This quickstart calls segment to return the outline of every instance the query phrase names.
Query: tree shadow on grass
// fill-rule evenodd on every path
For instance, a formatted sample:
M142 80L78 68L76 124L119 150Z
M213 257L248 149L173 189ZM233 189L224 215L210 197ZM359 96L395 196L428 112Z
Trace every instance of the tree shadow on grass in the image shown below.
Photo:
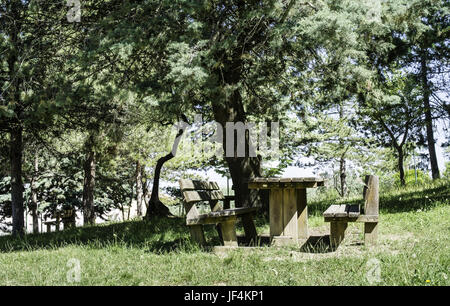
M330 240L329 235L323 235L319 236L310 236L303 244L300 248L300 252L317 254L324 253L328 253L336 251L337 248L331 246L330 244Z
M10 236L4 236L0 237L0 253L16 252L21 251L52 250L69 246L79 246L94 249L103 249L114 246L138 248L142 249L146 252L157 254L164 254L174 252L183 252L210 251L214 248L212 247L222 245L214 225L204 227L205 236L208 242L207 246L201 247L192 242L189 231L184 218L155 218L149 221L128 221L120 223L101 224L94 226L71 228L63 231L38 234L29 234L21 239L15 239ZM238 236L238 242L240 246L253 246L255 243L249 243L245 238ZM256 244L263 244L268 242L263 239Z
M98 249L105 248L115 245L126 247L140 248L157 250L162 249L172 250L177 248L177 245L184 247L189 239L189 232L186 228L184 219L178 218L171 219L167 218L155 219L148 221L128 221L120 223L103 224L92 226L72 228L58 232L35 234L29 234L21 239L15 239L10 236L4 236L0 237L0 252L31 251L47 249L56 249L72 245Z

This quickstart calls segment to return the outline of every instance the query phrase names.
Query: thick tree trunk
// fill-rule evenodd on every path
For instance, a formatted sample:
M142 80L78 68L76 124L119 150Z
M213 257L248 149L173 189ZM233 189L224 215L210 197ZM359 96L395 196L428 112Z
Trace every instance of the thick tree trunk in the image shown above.
M22 127L14 127L10 133L11 138L10 143L10 159L11 181L11 190L12 212L12 236L24 236L24 208L23 193L24 189L22 179L22 167L23 145L23 132Z
M427 142L430 160L433 179L439 179L440 175L437 158L435 147L435 143L433 127L433 122L431 108L430 99L431 91L429 82L428 77L428 72L427 61L425 53L422 53L421 58L421 77L423 89L423 97L425 117L426 130L427 138Z
M30 208L32 217L32 221L33 233L39 233L38 210L37 190L35 186L38 175L39 167L38 169L39 164L39 160L37 156L36 155L34 162L34 169L33 176L31 184L31 203Z
M237 157L237 144L238 140L236 134L233 135L234 139L227 139L225 129L228 122L234 123L241 122L247 124L246 116L242 102L242 98L237 88L232 95L231 94L225 103L213 103L213 109L215 120L222 125L224 129L223 146L225 154L227 153L227 144L235 143L234 152L234 156L226 156L225 159L229 169L235 195L235 207L247 207L262 206L263 210L267 208L268 198L266 193L256 190L248 188L248 180L252 178L261 176L261 161L259 157L250 157L248 153L251 143L247 134L245 140L246 152L245 157Z
M251 207L260 206L262 200L259 192L256 190L249 189L247 181L252 178L261 176L260 162L258 158L245 157L241 157L231 158L227 157L226 161L228 165L230 173L233 183L233 187L235 195L235 207Z
M91 136L87 143L87 147L86 158L84 164L84 175L83 198L84 222L85 225L89 224L91 225L95 224L94 198L95 185L96 167L96 158L93 145L93 137Z
M142 215L142 207L143 195L142 176L142 169L141 165L139 161L137 161L136 164L136 190L137 212L137 216L141 217Z

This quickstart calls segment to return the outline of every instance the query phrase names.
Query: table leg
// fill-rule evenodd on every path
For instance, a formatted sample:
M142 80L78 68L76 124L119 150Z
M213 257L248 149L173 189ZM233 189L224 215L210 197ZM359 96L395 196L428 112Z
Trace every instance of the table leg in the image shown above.
M296 191L297 195L296 197L297 203L297 207L298 229L298 238L304 239L308 239L309 235L308 230L308 222L307 201L307 196L306 189L298 189Z
M298 232L299 226L298 228L297 205L297 194L295 189L283 189L283 203L282 207L283 221L283 235L289 237L290 237L296 241L298 236L299 236Z
M281 189L271 189L269 197L269 207L270 229L270 235L271 237L275 236L279 236L283 234L283 217L282 210L283 194Z

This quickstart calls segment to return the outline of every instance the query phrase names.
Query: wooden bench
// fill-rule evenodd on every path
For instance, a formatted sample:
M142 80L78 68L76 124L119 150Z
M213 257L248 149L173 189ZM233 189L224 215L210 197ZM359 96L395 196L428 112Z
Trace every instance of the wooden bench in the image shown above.
M186 212L186 223L190 231L192 239L201 245L206 245L203 228L204 224L215 224L220 238L224 246L238 246L235 226L238 216L242 221L246 237L249 243L256 242L257 234L253 219L255 213L258 208L243 208L223 209L220 202L224 202L225 207L230 207L230 202L235 196L224 196L216 182L210 182L195 180L189 180L183 179L179 181L181 191L184 198L183 204ZM197 209L196 204L204 201L209 202L211 212L200 214Z
M349 222L360 222L364 223L364 240L366 245L371 245L376 244L378 228L379 206L379 197L378 193L379 189L379 181L377 176L370 175L365 177L365 184L363 192L364 208L362 212L359 205L331 205L323 214L325 222L330 222L330 243L332 247L337 247L345 237L345 231Z
M47 232L51 232L51 226L55 226L56 231L58 232L60 229L60 222L57 218L56 220L50 220L43 222L46 226L46 230Z
M47 232L51 232L51 226L55 226L56 231L60 231L60 224L62 220L65 229L72 227L75 227L75 214L74 209L64 209L66 210L56 212L55 215L56 218L51 220L47 220L43 222L46 226L47 230Z

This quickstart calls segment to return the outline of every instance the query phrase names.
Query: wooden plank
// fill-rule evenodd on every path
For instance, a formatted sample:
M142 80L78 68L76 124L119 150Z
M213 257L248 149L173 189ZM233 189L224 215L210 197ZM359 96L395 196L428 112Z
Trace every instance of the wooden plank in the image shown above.
M211 212L206 214L199 214L201 215L191 217L186 219L186 225L201 224L214 224L222 222L234 217L246 214L251 214L255 212L258 208L236 208L234 209L224 210L215 212Z
M183 194L186 204L187 203L215 200L223 200L224 196L222 192L220 191L204 191L191 190L187 191L184 191Z
M366 215L379 215L379 180L377 176L369 175L365 177L365 184L363 192L363 197L365 202L364 211Z
M282 235L283 231L282 207L283 201L283 194L281 189L271 189L269 197L269 208L270 230L270 236L278 236Z
M356 218L344 217L336 218L338 217L324 217L324 221L327 222L337 221L350 222L369 223L374 222L378 222L379 218L379 216L367 215L360 215Z
M209 205L210 205L211 212L214 212L219 211L223 209L221 203L217 200L211 200L213 201L209 201Z
M195 203L189 203L183 202L186 214L186 218L188 219L192 219L198 217L199 215L198 211L196 207Z
M308 225L308 220L307 197L307 193L306 189L296 189L297 212L297 216L298 220L297 219L298 227L298 238L305 239L309 238Z
M205 215L200 215L199 217L190 219L186 219L186 225L191 226L191 225L208 224L216 224L218 223L227 221L230 217L231 216L210 216L207 214L203 214Z
M324 181L324 179L319 177L294 177L293 179L292 177L292 182L320 182Z
M220 228L222 233L222 237L224 246L238 246L236 232L235 225L236 221L236 217L232 217L234 218L230 218L226 221L220 223Z
M280 178L278 181L282 183L288 183L292 182L292 178Z
M298 177L296 178L253 178L248 181L248 185L249 189L262 189L285 188L293 188L297 189L310 188L314 188L320 186L324 186L324 179L315 177L306 177L302 178Z
M324 217L327 218L332 218L336 215L335 214L338 210L340 206L341 205L331 205L323 214Z
M325 185L323 183L315 182L300 182L292 183L294 182L287 183L275 182L277 183L271 182L273 183L263 183L252 182L248 183L248 188L251 189L266 189L287 188L301 189L310 188L314 188L319 187Z
M344 218L348 217L348 210L349 205L331 205L323 214L324 217L327 218Z
M347 207L346 205L339 205L338 209L336 210L338 211L335 211L334 217L340 218L341 217L346 217L348 216Z
M378 222L379 218L379 216L377 215L360 215L356 220L355 222L369 223L372 222Z
M181 179L179 182L181 191L192 190L221 190L216 182L211 182L196 180Z
M342 241L345 237L345 231L347 227L347 223L345 222L331 222L330 225L330 244L333 248L337 248Z
M202 225L193 225L188 227L191 235L192 240L200 245L204 245L206 244L206 240L205 239Z
M282 209L283 213L283 235L286 236L293 237L295 240L298 236L298 228L297 205L297 199L295 189L283 189L283 205Z
M359 217L360 213L360 205L347 205L348 217L351 218L355 218Z
M215 213L217 214L230 215L239 215L256 212L259 209L256 207L249 207L251 208L245 207L241 207L243 208L236 208L224 210L217 212Z
M267 179L265 178L254 178L249 181L257 183L262 183L267 182Z
M364 235L365 245L370 246L370 245L374 245L377 243L378 231L378 223L373 223L369 222L371 223L365 223L364 226Z

